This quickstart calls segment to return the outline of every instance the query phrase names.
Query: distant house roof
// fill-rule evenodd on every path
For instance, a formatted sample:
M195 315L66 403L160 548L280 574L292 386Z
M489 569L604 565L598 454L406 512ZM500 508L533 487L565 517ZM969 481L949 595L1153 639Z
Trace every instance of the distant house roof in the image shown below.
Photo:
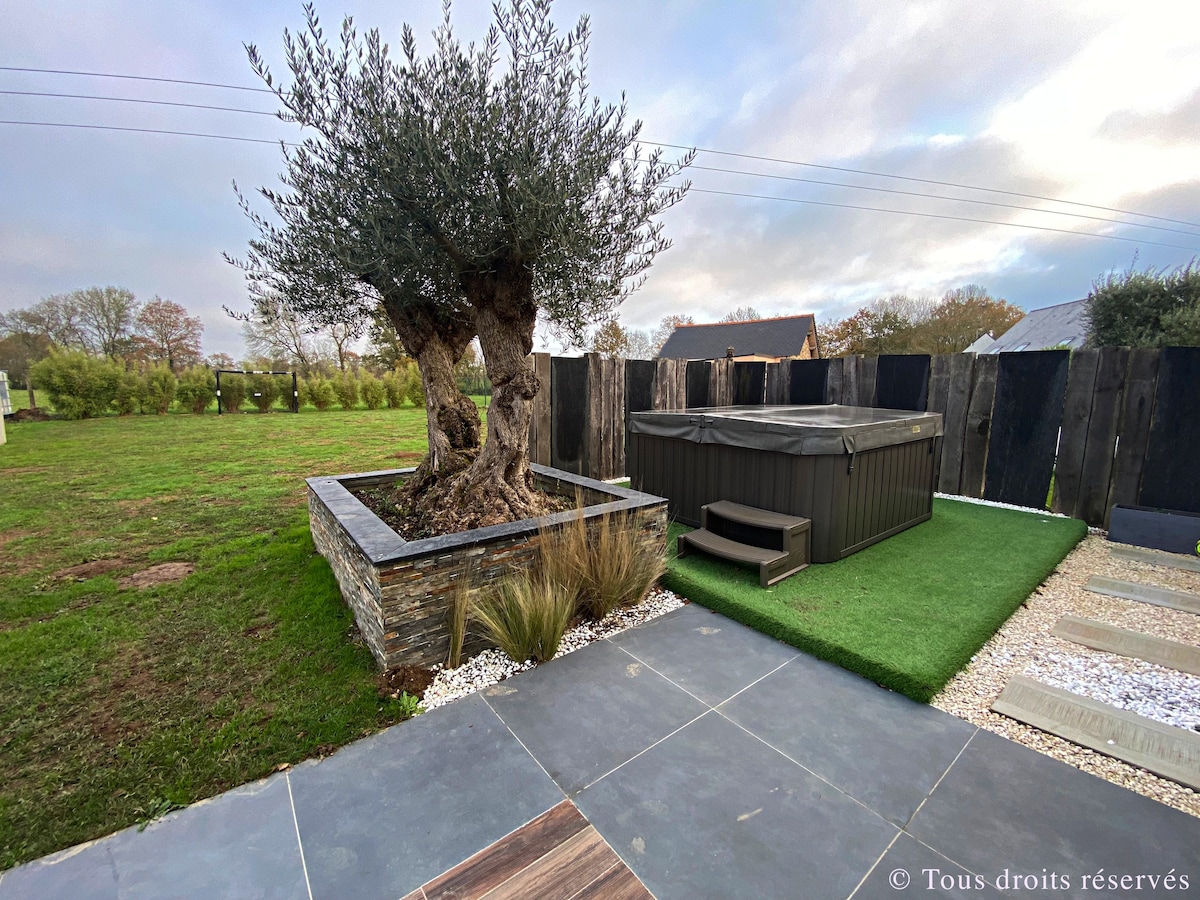
M661 358L677 358L698 360L725 358L728 348L733 347L735 357L759 356L777 359L802 355L811 334L810 355L815 356L815 322L812 314L730 323L683 325L676 327L657 355Z
M991 354L1002 352L1033 351L1058 347L1079 348L1085 343L1087 327L1087 300L1083 299L1030 311L1010 329L989 346L985 352Z
M961 352L967 353L985 353L996 340L990 332L986 332L970 345Z

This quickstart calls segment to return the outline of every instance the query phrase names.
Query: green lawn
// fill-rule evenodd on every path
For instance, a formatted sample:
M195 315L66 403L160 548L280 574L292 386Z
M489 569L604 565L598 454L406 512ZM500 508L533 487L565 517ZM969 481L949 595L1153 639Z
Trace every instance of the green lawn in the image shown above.
M836 663L917 700L928 701L963 666L1087 532L1080 521L935 498L933 519L833 564L815 565L767 590L759 589L757 572L696 553L679 560L674 555L674 538L689 528L671 525L669 571L663 581L679 594L813 654Z
M8 444L0 447L0 773L0 870L229 788L384 727L402 718L398 702L377 696L374 659L365 648L346 639L353 623L326 562L315 554L308 530L303 479L307 476L413 465L425 448L424 410L399 410L109 418L75 422L7 423ZM117 578L167 560L192 562L197 570L185 580L141 591L119 589ZM67 567L98 560L112 561L111 572L80 581L54 576Z

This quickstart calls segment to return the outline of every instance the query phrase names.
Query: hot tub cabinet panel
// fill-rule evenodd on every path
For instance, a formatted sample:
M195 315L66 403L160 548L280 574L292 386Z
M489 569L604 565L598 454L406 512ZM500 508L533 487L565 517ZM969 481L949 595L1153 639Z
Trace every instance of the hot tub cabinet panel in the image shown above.
M702 505L725 500L811 519L811 560L818 563L833 562L930 518L940 459L942 426L940 414L837 406L777 407L726 407L670 412L635 413L631 415L629 468L633 488L668 498L668 515L688 525L699 526Z

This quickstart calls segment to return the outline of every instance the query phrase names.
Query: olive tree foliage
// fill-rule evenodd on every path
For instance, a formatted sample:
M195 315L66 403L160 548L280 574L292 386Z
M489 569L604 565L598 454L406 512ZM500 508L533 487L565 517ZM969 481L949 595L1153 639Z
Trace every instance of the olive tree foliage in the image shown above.
M473 510L476 525L522 517L535 512L526 450L532 400L540 386L527 360L539 316L557 333L579 344L590 322L606 318L641 281L656 254L670 246L655 216L683 198L687 185L665 186L691 159L667 164L657 151L644 155L637 141L640 123L628 123L624 103L609 106L589 97L585 63L590 30L585 16L569 32L559 33L550 18L551 0L509 0L495 6L495 21L482 41L463 46L451 28L449 3L429 56L420 55L411 27L404 27L398 61L372 29L361 38L348 19L335 46L327 40L310 5L304 32L284 37L292 85L275 89L288 117L316 133L287 155L286 192L263 191L282 224L276 228L259 219L261 240L252 250L252 263L299 265L336 279L338 271L370 287L388 313L408 353L419 361L430 413L430 474L444 476L431 493L437 509ZM453 409L452 365L477 333L493 391L486 442L477 453L439 458L434 411ZM250 64L274 88L270 71L252 46ZM442 360L423 352L432 341Z

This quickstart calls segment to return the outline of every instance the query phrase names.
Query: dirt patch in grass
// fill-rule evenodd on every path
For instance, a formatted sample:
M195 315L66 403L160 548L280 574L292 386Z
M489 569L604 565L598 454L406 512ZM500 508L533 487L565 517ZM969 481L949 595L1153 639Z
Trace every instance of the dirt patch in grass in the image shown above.
M377 677L380 697L398 697L400 693L404 692L419 699L423 697L425 690L432 684L434 677L433 671L427 668L413 665L403 665L389 669Z
M51 577L58 580L84 580L104 574L129 565L129 561L121 558L113 559L100 559L69 567L54 573Z
M50 414L43 409L39 407L18 410L9 417L13 422L42 421L49 421L51 418Z
M156 565L118 580L118 585L123 589L136 589L140 590L159 585L181 580L194 572L195 566L191 563L172 562Z
M389 458L394 458L406 463L411 463L416 464L423 460L426 454L421 451L401 451L391 454Z

